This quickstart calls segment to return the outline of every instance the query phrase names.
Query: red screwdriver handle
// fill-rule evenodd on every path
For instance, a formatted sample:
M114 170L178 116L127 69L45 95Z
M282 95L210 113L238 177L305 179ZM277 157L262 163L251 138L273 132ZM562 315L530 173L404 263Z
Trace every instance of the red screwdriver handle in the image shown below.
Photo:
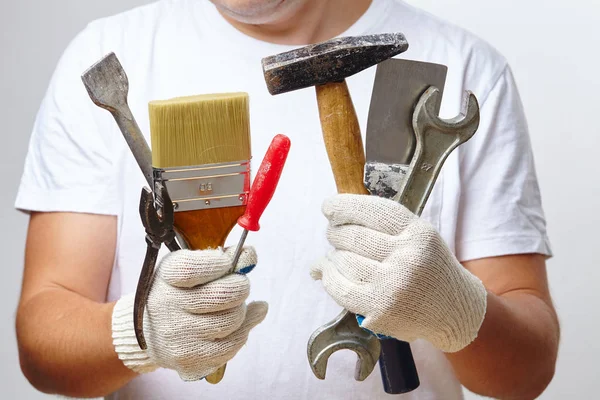
M278 183L291 146L290 140L286 135L279 134L273 139L257 173L251 188L246 211L244 215L238 219L238 224L243 228L249 231L257 231L260 229L259 220L273 196Z

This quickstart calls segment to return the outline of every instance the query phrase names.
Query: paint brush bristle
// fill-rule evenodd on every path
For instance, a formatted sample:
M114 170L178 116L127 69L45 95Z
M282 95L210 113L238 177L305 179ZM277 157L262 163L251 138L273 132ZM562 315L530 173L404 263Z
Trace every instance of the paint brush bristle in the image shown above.
M167 168L231 162L251 159L250 142L249 101L247 93L222 93L176 98L168 100L150 102L149 106L153 167L158 168Z

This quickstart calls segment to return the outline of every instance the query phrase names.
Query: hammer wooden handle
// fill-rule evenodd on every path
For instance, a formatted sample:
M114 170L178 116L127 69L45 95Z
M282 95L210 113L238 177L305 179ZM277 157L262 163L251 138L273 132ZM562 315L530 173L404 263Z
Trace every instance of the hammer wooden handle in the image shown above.
M339 193L369 194L363 183L365 156L359 124L346 82L332 83L316 86L317 99L324 140L330 162L337 187Z
M360 128L356 114L346 81L331 83L316 86L316 91L320 117L325 145L337 187L338 193L369 194L363 183L365 157ZM381 343L381 353L379 361L385 391L390 394L406 393L415 389L419 386L419 380L409 343L391 339L383 339Z

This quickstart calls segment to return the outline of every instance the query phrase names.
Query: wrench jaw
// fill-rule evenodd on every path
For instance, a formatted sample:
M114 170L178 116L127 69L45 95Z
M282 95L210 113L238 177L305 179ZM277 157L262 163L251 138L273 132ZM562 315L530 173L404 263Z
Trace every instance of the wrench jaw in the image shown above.
M441 103L441 95L439 89L432 86L427 89L421 97L418 102L413 115L413 128L418 141L423 142L427 130L434 129L439 133L446 134L457 139L455 146L447 150L448 154L461 144L469 140L476 132L479 126L480 120L480 110L477 98L471 91L465 91L460 112L458 116L450 119L443 119L439 117L436 110L440 109Z
M479 127L480 115L478 102L473 93L466 91L463 100L462 110L457 117L450 119L441 119L436 112L441 102L441 96L439 90L432 86L426 90L417 103L413 116L413 127L416 139L416 149L406 177L402 183L397 195L392 199L402 204L417 215L421 214L446 159L457 147L471 139Z
M470 91L465 91L462 108L460 115L455 119L457 119L456 123L462 123L463 126L468 126L469 129L465 136L463 136L464 141L468 140L475 134L478 129L480 121L480 109L478 101L474 93ZM452 123L452 120L449 121Z
M309 362L315 376L319 379L324 380L326 375L327 364L330 356L335 352L339 350L352 350L357 354L358 358L355 371L355 380L362 381L366 379L372 372L378 360L380 354L381 348L380 342L377 338L358 326L355 316L347 311L343 311L335 319L316 330L310 338L307 346Z

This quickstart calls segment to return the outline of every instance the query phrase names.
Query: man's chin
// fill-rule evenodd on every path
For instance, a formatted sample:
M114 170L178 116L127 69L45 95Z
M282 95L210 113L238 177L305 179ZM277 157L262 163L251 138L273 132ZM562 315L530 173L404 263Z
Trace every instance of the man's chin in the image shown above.
M303 0L210 0L220 11L228 17L237 21L248 24L263 24L272 22L293 11Z

